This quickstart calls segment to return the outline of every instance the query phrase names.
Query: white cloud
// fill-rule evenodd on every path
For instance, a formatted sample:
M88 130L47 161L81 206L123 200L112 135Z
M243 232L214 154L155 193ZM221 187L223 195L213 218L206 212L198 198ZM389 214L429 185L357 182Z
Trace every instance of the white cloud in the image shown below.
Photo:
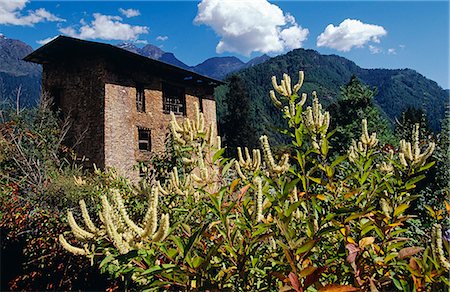
M368 47L371 54L377 54L382 53L383 49L382 51L382 48L376 46L370 45Z
M36 43L41 44L39 45L44 45L53 40L57 38L59 36L53 36L55 37L51 37L44 39L36 41Z
M164 41L168 40L169 37L167 36L157 36L156 40L160 41Z
M300 48L307 37L309 31L296 23L295 19L292 15L284 13L279 7L264 0L203 0L198 6L198 13L193 23L200 24L204 24L210 26L221 39L215 48L218 53L229 52L233 52L246 55L250 55L253 52L269 53L270 52L280 52L291 49Z
M387 31L381 26L370 24L366 24L358 20L352 19L345 19L340 25L336 27L332 24L328 25L323 33L320 34L317 39L317 47L328 47L345 52L350 50L354 47L362 47L369 42L380 43L380 37L387 35Z
M47 21L52 22L61 22L65 21L65 20L56 16L45 9L41 8L35 10L31 10L27 11L27 14L22 14L22 11L30 0L0 0L0 24L14 25L27 26L33 26L34 24Z
M388 50L388 54L391 55L396 55L397 53L395 48L389 48Z
M146 40L137 40L135 41L134 42L134 43L139 44L148 44L148 41Z
M120 40L124 41L137 40L141 34L147 34L149 31L148 27L144 26L134 26L122 22L122 18L118 16L105 15L98 13L93 13L94 19L90 24L83 25L78 29L71 27L61 28L59 31L64 34L74 37L84 39L92 39L115 40Z
M140 11L139 10L131 9L127 9L119 8L119 12L126 17L129 18L135 17L140 15Z

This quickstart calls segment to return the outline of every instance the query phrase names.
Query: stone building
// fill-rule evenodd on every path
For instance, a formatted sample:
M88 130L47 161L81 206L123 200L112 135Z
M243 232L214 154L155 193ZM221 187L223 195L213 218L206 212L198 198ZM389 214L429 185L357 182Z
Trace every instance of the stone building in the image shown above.
M64 118L68 117L73 123L65 143L73 148L80 157L85 157L89 164L103 168L114 167L122 174L132 177L137 176L137 171L133 169L137 162L149 160L151 151L164 151L164 143L170 120L170 111L174 112L178 118L193 117L196 102L204 113L206 122L216 124L216 106L213 94L216 86L221 82L175 66L139 55L108 44L81 40L64 36L60 36L26 56L24 60L43 65L42 87L44 92L53 98L54 106Z

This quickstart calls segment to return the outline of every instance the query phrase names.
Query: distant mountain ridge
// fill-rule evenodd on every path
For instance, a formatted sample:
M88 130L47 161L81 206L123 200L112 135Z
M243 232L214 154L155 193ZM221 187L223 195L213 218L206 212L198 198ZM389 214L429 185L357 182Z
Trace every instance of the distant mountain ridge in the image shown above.
M151 44L147 44L141 48L131 43L122 43L117 45L118 47L129 51L138 54L154 59L165 62L178 67L196 72L197 73L221 80L225 78L230 73L262 63L271 58L267 55L263 55L252 59L246 63L235 57L216 57L210 58L195 66L189 66L181 61L172 53L164 51L160 48Z
M42 66L24 61L21 59L33 51L32 47L18 40L10 39L0 33L0 102L15 102L20 87L20 104L23 106L33 105L37 102L40 90Z

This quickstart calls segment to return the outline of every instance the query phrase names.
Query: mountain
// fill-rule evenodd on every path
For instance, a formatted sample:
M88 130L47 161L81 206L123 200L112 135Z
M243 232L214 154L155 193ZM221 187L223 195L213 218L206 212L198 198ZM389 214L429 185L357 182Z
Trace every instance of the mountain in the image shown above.
M269 134L280 142L282 141L281 135L277 134L275 129L284 126L284 121L278 111L272 104L268 93L272 89L271 77L276 76L279 83L283 73L288 73L296 83L298 76L298 71L302 69L305 73L305 81L301 91L310 94L313 90L317 91L319 97L324 106L330 105L340 95L340 87L349 82L351 76L355 75L368 85L377 87L378 92L374 99L376 103L392 122L409 106L419 107L423 108L429 119L431 128L436 131L440 129L440 121L444 116L444 109L449 97L448 93L435 82L410 69L391 70L387 69L363 69L350 60L334 55L321 55L317 51L305 49L296 49L286 54L272 58L263 63L240 70L236 74L241 77L252 100L253 112L253 122L252 126L259 134ZM216 92L219 120L226 114L226 103L225 96L227 88L219 88Z
M168 63L181 68L189 70L192 68L190 67L178 59L177 59L173 53L170 53L164 52L158 60Z
M161 57L165 52L161 49L158 47L151 44L147 44L142 48L138 50L138 53L144 56L154 59L159 60Z
M229 74L245 68L251 67L262 63L271 58L266 54L252 59L246 63L235 57L215 57L208 59L201 63L195 66L188 66L177 58L173 53L164 51L160 48L151 44L148 44L141 48L131 43L122 43L117 45L117 47L154 59L185 69L190 70L203 75L222 80Z
M175 57L174 53L165 52L160 48L151 44L148 44L141 48L140 48L135 45L131 43L121 43L115 46L143 56L161 61L181 68L186 69L190 69L190 67Z
M256 57L252 59L245 64L245 68L251 67L265 62L269 60L271 57L265 54L258 57Z
M271 58L265 54L261 56L256 57L245 63L239 59L235 57L215 57L205 60L204 62L193 67L190 69L196 72L213 78L222 80L228 75L242 69L251 67L263 63Z
M0 101L10 101L15 102L19 87L20 89L20 102L21 106L30 105L34 105L37 103L41 82L41 66L23 61L22 58L32 52L34 50L30 46L18 40L10 39L0 34Z
M202 63L192 67L192 70L198 73L214 78L219 79L223 79L227 75L232 72L238 71L244 67L246 64L239 59L235 57L215 57L206 60Z
M135 45L134 44L125 42L126 43L120 43L116 45L118 47L137 54L141 54L139 52L140 48L139 48Z

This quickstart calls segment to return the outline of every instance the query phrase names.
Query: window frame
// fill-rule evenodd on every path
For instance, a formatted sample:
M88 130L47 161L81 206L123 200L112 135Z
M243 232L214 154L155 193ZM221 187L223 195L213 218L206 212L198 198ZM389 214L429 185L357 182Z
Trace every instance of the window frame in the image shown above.
M145 89L143 85L139 84L137 85L136 86L136 108L137 112L144 113L146 112L146 106Z
M187 116L186 105L186 97L185 88L180 86L164 82L162 82L162 89L163 109L163 113L168 114L171 112L178 116ZM175 107L181 108L181 111L175 111L171 110ZM173 101L179 100L179 102L175 102ZM171 99L168 103L168 99Z
M138 140L137 138L138 150L141 152L151 152L152 148L151 129L143 127L138 126ZM141 133L145 133L148 135L147 138L141 138ZM147 144L147 147L143 148L140 146L144 144Z

